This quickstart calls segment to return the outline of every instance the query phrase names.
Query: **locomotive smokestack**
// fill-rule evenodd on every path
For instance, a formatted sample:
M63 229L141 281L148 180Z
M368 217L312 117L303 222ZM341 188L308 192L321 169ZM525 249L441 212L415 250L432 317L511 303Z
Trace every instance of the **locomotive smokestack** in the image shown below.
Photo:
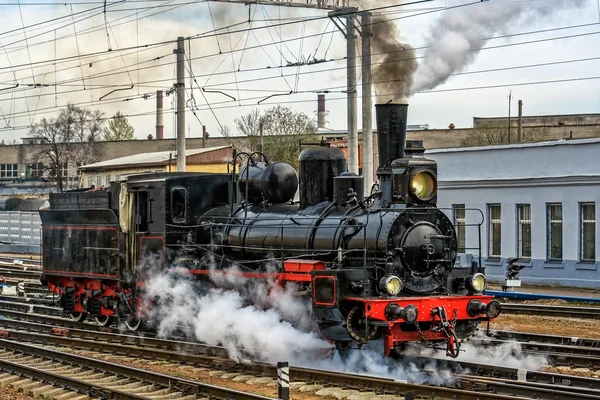
M326 116L325 99L325 95L323 94L319 94L318 97L318 102L317 123L317 127L320 129L325 129L326 127Z
M163 120L163 93L162 89L157 91L156 114L156 135L155 135L157 140L163 139L164 134L163 129L164 129Z
M408 104L400 104L389 103L385 104L376 104L376 117L378 137L379 168L389 167L393 160L404 157L405 153Z

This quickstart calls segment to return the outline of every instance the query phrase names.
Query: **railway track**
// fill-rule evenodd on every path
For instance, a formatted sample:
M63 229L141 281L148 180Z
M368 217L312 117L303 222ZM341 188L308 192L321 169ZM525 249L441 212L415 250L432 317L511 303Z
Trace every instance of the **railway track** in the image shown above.
M268 400L268 397L252 394L149 371L142 369L130 367L60 351L4 339L0 339L0 369L10 375L4 379L34 395L51 392L64 388L95 398L116 398L125 400L168 399L193 400L199 399ZM20 383L14 382L21 379Z
M117 354L135 358L145 358L178 364L186 363L210 369L238 373L236 376L276 376L275 366L261 363L241 364L226 359L227 353L225 349L193 343L166 340L86 330L60 328L21 321L1 320L0 325L10 329L0 331L4 336L13 340L33 342L97 351L106 354ZM475 389L479 394L493 392L509 396L521 395L527 398L534 395L538 398L559 399L570 399L574 392L583 398L600 398L600 380L490 366L462 362L440 361L439 367L451 370L460 370L469 369L476 375L456 374L457 388L435 389L440 395L453 397L458 393L451 390L466 390L471 397L465 397L465 392L458 398L471 398ZM387 379L371 378L349 374L341 374L313 369L293 367L291 373L295 380L309 382L320 390L323 385L339 384L352 390L373 390L398 393L413 391L424 394L432 388L396 382ZM411 360L425 365L432 360ZM569 388L561 387L570 384Z
M590 319L600 319L600 307L582 307L560 306L529 304L501 303L502 311L503 314L514 314L537 315L559 317L583 318Z

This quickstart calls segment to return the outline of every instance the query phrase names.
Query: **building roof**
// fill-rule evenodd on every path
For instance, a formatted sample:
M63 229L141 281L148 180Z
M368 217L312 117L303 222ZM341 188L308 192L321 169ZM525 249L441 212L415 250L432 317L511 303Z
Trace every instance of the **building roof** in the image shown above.
M140 166L159 165L168 164L170 156L173 163L177 158L176 151L164 151L148 153L143 153L117 158L95 163L82 166L78 169L85 171L89 170L104 169L111 167ZM232 147L230 146L219 146L214 147L195 149L186 149L186 157L220 150Z
M564 182L582 177L600 177L600 165L597 161L597 155L600 151L600 138L589 138L591 139L563 140L534 143L428 150L425 156L438 162L438 175L440 182L461 182L465 183L479 181L528 180L548 180L558 182Z
M461 147L425 150L427 154L448 153L462 152L483 151L501 150L520 149L529 148L546 147L570 145L580 145L600 143L600 138L589 138L585 139L562 139L550 141L526 143L517 143L511 144L493 145L469 147Z

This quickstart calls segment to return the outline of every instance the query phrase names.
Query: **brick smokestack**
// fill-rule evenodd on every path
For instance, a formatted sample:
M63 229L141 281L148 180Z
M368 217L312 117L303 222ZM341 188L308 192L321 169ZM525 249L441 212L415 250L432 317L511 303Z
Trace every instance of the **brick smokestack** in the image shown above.
M164 130L163 119L163 93L162 89L157 91L156 114L156 140L160 140L164 138L163 128Z
M318 104L317 123L317 127L320 129L325 129L326 127L326 116L325 99L325 95L323 94L319 94L318 97Z

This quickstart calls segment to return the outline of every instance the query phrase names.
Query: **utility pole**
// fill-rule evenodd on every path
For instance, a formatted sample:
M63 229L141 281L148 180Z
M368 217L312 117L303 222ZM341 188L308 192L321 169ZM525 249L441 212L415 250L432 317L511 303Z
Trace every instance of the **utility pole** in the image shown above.
M522 100L519 100L518 103L518 142L520 142L523 140L522 131L522 108L523 104Z
M206 127L205 125L202 125L202 148L206 148L206 138L207 134Z
M373 145L372 122L372 82L371 65L372 61L371 56L371 15L368 11L361 15L361 21L362 29L361 33L362 53L362 148L362 162L363 168L362 173L364 181L365 194L369 195L373 184Z
M178 37L177 44L177 49L173 51L177 56L177 81L176 85L177 99L177 172L185 172L186 168L185 119L185 95L184 72L184 60L185 56L184 41L184 37Z
M358 163L358 143L357 120L357 97L356 82L357 78L356 73L356 49L355 20L355 14L351 14L345 18L346 22L347 60L347 121L348 127L348 171L352 173L358 174L359 170Z
M509 99L508 118L508 143L512 142L511 141L511 105L512 95L512 91L510 91L509 94Z

